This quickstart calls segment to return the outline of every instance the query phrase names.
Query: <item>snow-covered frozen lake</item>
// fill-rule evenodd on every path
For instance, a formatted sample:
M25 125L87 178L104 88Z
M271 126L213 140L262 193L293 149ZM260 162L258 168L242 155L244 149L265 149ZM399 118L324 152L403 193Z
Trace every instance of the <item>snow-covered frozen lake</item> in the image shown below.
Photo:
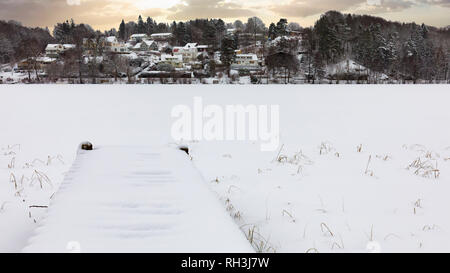
M204 104L228 105L233 104L280 105L280 148L273 152L261 152L259 143L251 141L189 141L193 162L230 215L245 234L252 234L252 243L256 251L273 252L366 252L369 246L387 252L419 252L450 251L450 221L447 215L450 208L450 113L449 108L450 94L448 85L329 85L269 86L143 85L135 86L17 85L0 87L0 193L0 252L21 252L45 211L46 206L75 158L77 145L84 140L103 145L157 145L166 146L171 144L172 108L179 104L192 105L194 97L201 97Z

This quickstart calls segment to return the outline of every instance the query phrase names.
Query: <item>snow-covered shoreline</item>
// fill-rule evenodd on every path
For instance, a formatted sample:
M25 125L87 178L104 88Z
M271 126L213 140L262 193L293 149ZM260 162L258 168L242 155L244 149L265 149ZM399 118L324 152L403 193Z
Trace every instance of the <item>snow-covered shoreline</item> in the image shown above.
M32 205L46 205L50 196L54 193L74 158L77 145L85 139L102 145L167 145L173 142L169 133L173 120L170 115L172 107L179 104L192 104L193 96L201 96L207 104L251 104L280 105L281 152L260 152L258 142L190 142L194 163L245 234L254 231L254 247L257 251L298 252L312 251L327 252L365 252L368 241L376 241L381 247L381 251L398 251L417 252L450 251L450 223L445 216L450 205L446 195L450 188L450 136L448 103L450 96L448 85L419 85L415 86L359 85L284 86L280 89L273 86L173 86L20 85L16 86L1 86L0 131L0 191L0 252L19 252L25 245L31 232L45 209L28 208ZM42 191L38 182L27 181L21 196L17 196L11 173L19 180L23 176L31 180L34 170L47 174L51 181L51 186L44 183ZM439 171L439 177L423 177L422 172L415 173L418 158L423 162L430 161ZM16 165L9 169L13 157Z

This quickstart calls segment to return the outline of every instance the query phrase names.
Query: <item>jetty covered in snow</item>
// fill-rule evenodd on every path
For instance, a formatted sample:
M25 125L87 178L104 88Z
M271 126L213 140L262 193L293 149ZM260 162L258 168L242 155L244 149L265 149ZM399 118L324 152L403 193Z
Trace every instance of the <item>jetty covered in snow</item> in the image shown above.
M254 251L242 232L227 213L192 164L187 155L183 151L171 148L109 146L95 148L91 150L80 150L74 163L49 207L47 217L36 230L24 252L187 252L191 253L204 252L250 252Z

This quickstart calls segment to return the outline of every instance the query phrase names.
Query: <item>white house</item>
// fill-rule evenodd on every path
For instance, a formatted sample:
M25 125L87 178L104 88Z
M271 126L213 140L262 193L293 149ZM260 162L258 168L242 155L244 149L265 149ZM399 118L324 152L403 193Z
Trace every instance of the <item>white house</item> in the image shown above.
M161 59L161 53L159 51L155 50L151 50L147 52L146 53L147 57L148 55L148 60L152 63L158 63Z
M47 56L51 58L58 58L61 53L67 50L72 49L76 47L76 45L72 44L48 44L45 50L46 56Z
M256 54L236 54L233 63L231 64L231 68L236 70L241 69L246 69L250 70L259 68L258 58Z
M197 43L188 43L183 47L174 47L172 51L174 55L181 55L184 62L188 62L195 61L198 55Z
M142 40L142 41L136 44L132 49L134 51L143 51L158 50L158 46L156 42L153 40Z
M151 39L158 41L167 41L171 39L172 37L173 39L173 34L171 33L153 33L155 34L151 34Z
M237 29L235 28L230 28L226 30L227 35L230 35L236 33Z
M111 36L105 38L105 50L106 52L115 53L125 53L127 52L127 48L125 44L118 41L117 37L113 36Z
M130 40L137 43L147 39L149 38L147 34L134 34L130 36Z
M221 57L221 52L219 51L215 51L214 54L214 61L219 64L220 64L222 63L220 59Z
M116 36L110 36L105 38L106 43L111 44L118 43L118 40Z
M53 58L57 58L59 55L64 49L63 45L61 44L48 44L45 50L47 56Z
M199 53L206 52L207 52L207 51L209 47L208 45L197 45L197 49Z
M76 47L76 45L74 44L63 44L63 51L65 51L71 49L75 49Z
M161 57L161 62L165 63L170 64L174 67L176 68L180 68L183 66L183 62L182 55L176 55L162 54Z

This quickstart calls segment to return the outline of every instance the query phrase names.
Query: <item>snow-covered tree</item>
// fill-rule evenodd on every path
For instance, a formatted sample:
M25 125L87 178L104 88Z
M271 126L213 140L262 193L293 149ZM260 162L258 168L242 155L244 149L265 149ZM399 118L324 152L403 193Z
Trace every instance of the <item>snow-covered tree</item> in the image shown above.
M273 23L272 22L269 26L268 33L268 37L273 40L274 39L278 36L277 35L276 25Z
M287 35L288 31L287 25L288 27L287 19L282 18L277 22L276 27L276 32L277 36L283 36Z
M332 63L336 62L340 58L343 53L342 37L340 35L339 31L345 27L345 22L343 16L338 12L328 12L322 16L316 23L314 27L315 35L317 36L319 53L322 55L322 59Z

